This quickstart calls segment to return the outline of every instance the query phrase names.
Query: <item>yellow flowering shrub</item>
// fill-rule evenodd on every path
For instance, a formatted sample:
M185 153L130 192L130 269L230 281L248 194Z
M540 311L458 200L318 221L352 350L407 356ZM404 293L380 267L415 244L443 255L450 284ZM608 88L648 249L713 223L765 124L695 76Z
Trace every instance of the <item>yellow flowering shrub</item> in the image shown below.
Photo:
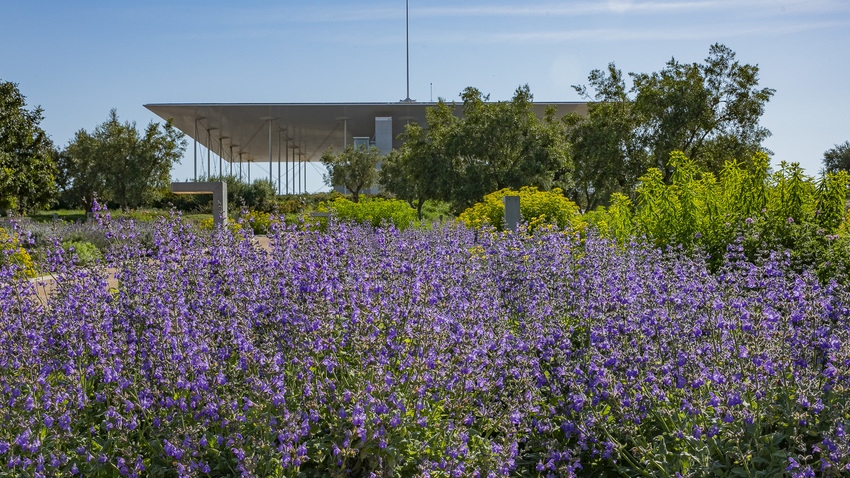
M0 265L12 264L17 266L15 273L17 277L32 277L36 275L35 264L33 260L25 248L21 246L20 241L16 234L7 232L4 228L0 228Z
M553 225L560 228L581 231L587 226L579 213L579 208L575 203L564 197L561 189L556 188L551 191L540 191L535 187L526 186L517 191L506 188L484 196L482 201L469 208L459 215L458 219L470 227L479 228L486 225L490 225L501 231L504 226L504 206L502 198L506 196L519 196L522 221L527 222L530 230L535 230L548 225Z
M234 232L238 232L244 228L250 228L256 234L264 235L269 233L271 229L272 218L270 213L252 210L245 214L229 219L227 225L230 230ZM214 223L212 218L208 218L201 222L200 227L206 229L213 229Z
M318 212L331 212L339 219L352 221L364 224L370 224L374 227L380 226L384 221L393 223L396 228L405 229L417 223L417 215L416 210L409 206L405 201L392 199L372 198L355 203L343 197L337 197L331 201L319 203Z
M241 216L243 227L250 227L255 234L268 234L271 229L272 218L270 213L259 211L254 211L252 210L246 215Z

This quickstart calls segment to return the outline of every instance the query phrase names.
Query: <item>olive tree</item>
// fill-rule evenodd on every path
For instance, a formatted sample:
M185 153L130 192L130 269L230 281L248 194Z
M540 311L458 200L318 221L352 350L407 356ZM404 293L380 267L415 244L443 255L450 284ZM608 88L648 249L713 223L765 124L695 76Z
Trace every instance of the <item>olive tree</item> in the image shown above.
M97 126L91 134L82 128L59 157L63 172L64 193L70 202L83 204L90 211L95 197L116 203L122 208L135 207L152 202L157 192L167 188L170 181L170 170L175 163L179 163L187 144L181 132L169 121L162 125L151 121L143 131L137 130L135 122L120 122L115 108L105 122Z
M327 185L335 187L343 187L349 190L352 194L354 202L358 202L361 191L371 188L377 181L378 177L377 166L382 157L379 149L374 146L368 148L360 146L356 148L350 145L339 154L335 154L332 149L328 149L321 157L321 161L328 171L324 178Z
M40 125L43 118L43 112L40 106L28 111L25 102L25 98L19 90L17 84L0 80L0 209L5 210L10 209L21 212L48 207L53 201L57 193L56 180L56 153L53 144Z

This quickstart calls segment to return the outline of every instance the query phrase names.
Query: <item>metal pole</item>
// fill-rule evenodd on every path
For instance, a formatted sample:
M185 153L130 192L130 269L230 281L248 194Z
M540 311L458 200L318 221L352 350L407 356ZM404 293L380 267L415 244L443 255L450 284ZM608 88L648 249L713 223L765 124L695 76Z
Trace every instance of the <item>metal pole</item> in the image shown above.
M219 159L219 168L218 172L219 176L219 180L223 175L223 156L222 158L223 152L223 137L220 137Z
M247 176L248 184L251 184L251 162L248 162L247 167Z
M229 159L230 157L229 164L229 176L233 176L232 168L233 162L233 146L231 143L230 148L230 152Z
M272 169L272 120L269 120L269 149L268 147L269 155L269 179L271 184L273 184Z
M207 129L208 137L207 158L207 180L210 180L211 176L211 171L210 152L212 144L211 143L211 138L210 129Z
M198 132L197 125L198 121L196 117L194 124L194 133L193 137L194 143L193 147L194 155L194 181L198 182L197 181L197 140Z
M239 180L241 183L242 179L242 152L240 152L239 155Z
M344 119L344 140L343 149L347 148L347 119Z
M406 55L407 77L407 92L406 101L411 101L409 91L409 0L406 0Z
M278 140L278 159L277 164L278 162L277 194L281 196L281 138L281 132L279 129Z

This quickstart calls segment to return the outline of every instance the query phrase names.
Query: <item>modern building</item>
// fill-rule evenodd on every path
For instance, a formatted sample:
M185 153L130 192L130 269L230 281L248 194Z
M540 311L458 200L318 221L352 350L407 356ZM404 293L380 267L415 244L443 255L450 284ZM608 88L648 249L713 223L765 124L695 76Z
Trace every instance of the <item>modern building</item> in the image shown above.
M144 106L164 120L171 119L175 127L193 139L193 154L195 177L222 174L248 175L247 180L260 178L255 169L255 177L251 178L251 165L261 163L268 177L277 187L279 195L306 192L307 165L311 162L319 162L323 152L331 147L340 152L348 145L375 145L384 155L402 146L398 137L407 123L417 123L427 128L425 110L437 104L432 102L403 101L394 103L288 103L242 104L201 103L193 104L149 104ZM587 104L582 102L534 103L534 112L541 117L548 106L555 105L559 116L574 112L587 113ZM455 114L461 115L461 104L457 104Z

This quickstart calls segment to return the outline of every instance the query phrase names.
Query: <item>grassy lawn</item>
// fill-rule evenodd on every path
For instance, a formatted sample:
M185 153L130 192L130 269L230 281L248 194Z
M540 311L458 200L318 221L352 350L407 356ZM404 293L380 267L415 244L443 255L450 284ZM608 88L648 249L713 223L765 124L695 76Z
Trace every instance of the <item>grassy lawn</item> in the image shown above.
M86 211L79 209L60 209L56 210L42 211L38 213L26 216L34 222L49 222L54 220L54 214L61 220L71 222L86 221ZM137 220L149 221L161 216L170 214L167 210L151 208L128 211L112 210L108 211L112 218L131 218ZM198 223L211 218L212 214L183 214L183 218Z
M59 210L43 211L37 213L28 215L27 217L36 222L49 222L53 220L55 213L61 220L74 222L78 221L85 221L86 217L85 211L80 209L74 209L70 210L64 209Z

